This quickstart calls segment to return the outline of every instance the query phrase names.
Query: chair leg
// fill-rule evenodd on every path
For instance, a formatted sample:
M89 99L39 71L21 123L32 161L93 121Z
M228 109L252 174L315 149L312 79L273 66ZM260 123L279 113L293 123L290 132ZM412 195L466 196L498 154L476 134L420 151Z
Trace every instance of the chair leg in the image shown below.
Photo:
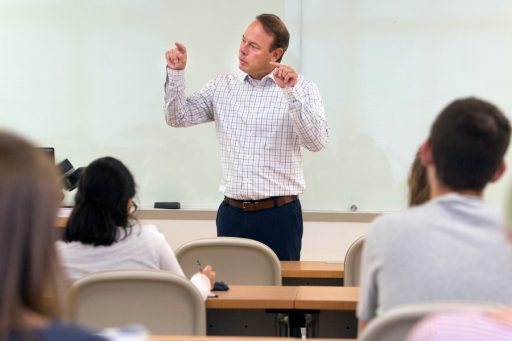
M289 315L285 313L277 313L276 334L277 336L282 337L288 337L289 335Z
M319 325L318 318L319 314L320 313L317 312L313 313L306 313L305 315L306 327L306 338L318 338L318 333Z

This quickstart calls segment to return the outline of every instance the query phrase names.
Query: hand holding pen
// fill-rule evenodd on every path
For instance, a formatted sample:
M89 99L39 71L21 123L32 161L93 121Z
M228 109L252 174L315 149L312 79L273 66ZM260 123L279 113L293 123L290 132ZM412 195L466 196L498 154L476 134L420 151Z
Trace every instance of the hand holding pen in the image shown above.
M213 289L215 281L215 272L211 266L209 265L208 265L203 268L199 260L197 260L196 262L197 266L198 264L199 272L207 276L210 281L211 287Z

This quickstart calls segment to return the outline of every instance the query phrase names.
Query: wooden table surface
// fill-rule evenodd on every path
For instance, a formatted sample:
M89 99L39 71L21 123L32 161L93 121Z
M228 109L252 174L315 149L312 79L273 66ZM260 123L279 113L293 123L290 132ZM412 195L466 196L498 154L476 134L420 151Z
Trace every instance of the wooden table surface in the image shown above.
M297 309L333 310L355 310L358 302L360 288L356 287L351 287L301 286L295 298L294 308Z
M344 264L341 262L310 261L281 261L282 277L291 278L344 278Z
M206 308L229 309L293 309L316 310L355 310L357 306L359 294L359 288L353 287L335 287L313 286L254 286L246 285L242 286L232 285L229 291L215 291L220 296L216 298L208 298L206 302Z
M294 300L300 287L286 286L256 286L246 285L242 286L236 285L231 285L229 291L214 291L219 296L216 298L207 298L206 305L207 308L231 309L294 309Z

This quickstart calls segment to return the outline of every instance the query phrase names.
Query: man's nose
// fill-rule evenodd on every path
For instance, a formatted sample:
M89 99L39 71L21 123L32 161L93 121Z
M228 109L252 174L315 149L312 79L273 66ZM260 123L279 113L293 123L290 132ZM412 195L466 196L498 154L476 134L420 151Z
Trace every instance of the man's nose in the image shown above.
M242 43L241 45L240 43L240 48L239 50L241 54L246 55L247 53L247 44Z

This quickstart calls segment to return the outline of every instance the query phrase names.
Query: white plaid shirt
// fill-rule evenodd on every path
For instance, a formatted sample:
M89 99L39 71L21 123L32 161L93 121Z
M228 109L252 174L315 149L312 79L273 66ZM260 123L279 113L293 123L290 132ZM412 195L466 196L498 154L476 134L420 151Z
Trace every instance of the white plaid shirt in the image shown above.
M219 189L225 196L240 200L258 200L274 196L297 195L304 192L305 186L302 165L301 145L312 151L318 151L324 148L328 140L328 129L325 117L323 104L317 86L300 75L296 85L292 88L281 89L275 82L271 73L258 82L241 71L236 74L222 75L208 82L202 90L188 97L185 94L184 71L167 69L167 79L165 85L165 103L164 110L167 123L174 127L185 127L211 121L215 121L222 163L223 179Z

